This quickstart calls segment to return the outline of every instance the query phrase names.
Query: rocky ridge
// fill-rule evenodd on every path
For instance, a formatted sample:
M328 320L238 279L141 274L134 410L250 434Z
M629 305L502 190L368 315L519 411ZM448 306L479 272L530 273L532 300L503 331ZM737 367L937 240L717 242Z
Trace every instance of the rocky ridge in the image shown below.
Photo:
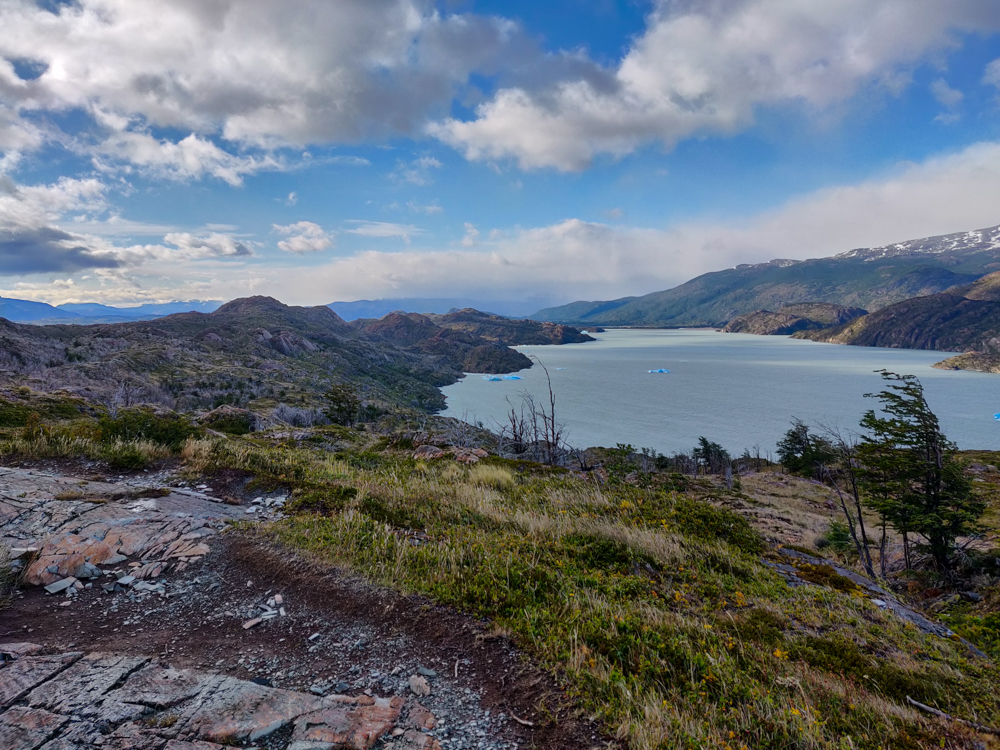
M726 332L747 333L762 335L788 335L804 330L814 330L842 324L867 314L862 308L840 306L827 303L799 303L783 306L776 312L761 310L735 318L725 325L722 330Z

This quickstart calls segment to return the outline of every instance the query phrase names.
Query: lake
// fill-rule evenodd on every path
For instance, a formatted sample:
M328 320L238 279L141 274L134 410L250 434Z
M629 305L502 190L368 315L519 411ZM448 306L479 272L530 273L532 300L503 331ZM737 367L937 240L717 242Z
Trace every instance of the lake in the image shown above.
M932 369L931 365L951 355L944 352L843 346L792 339L788 337L722 333L707 329L683 330L612 330L594 335L598 341L558 346L521 346L517 350L538 358L548 368L556 398L557 420L566 425L571 446L609 446L624 442L665 452L688 451L702 434L736 454L757 446L772 453L795 416L811 425L823 424L856 431L862 413L878 404L863 394L883 389L882 380L874 371L880 369L918 376L946 435L964 449L1000 449L1000 423L992 417L1000 411L1000 375ZM508 400L518 405L525 390L538 398L546 394L545 373L538 365L518 373L520 380L487 381L475 374L442 389L449 407L443 414L492 425L509 411ZM651 374L657 368L671 372Z

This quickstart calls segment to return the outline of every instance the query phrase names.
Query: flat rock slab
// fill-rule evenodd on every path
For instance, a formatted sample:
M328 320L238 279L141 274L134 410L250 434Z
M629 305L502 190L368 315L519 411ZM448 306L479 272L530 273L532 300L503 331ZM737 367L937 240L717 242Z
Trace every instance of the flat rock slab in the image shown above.
M0 467L0 544L15 548L38 547L37 556L26 571L25 580L32 585L49 585L69 576L94 575L94 566L118 563L126 557L137 556L145 561L163 563L156 575L175 560L203 556L211 549L203 540L214 535L224 522L244 515L241 508L221 504L203 493L169 488L131 488L103 482L84 482L78 479L24 469ZM144 492L166 492L162 497L133 497Z
M0 748L15 750L34 750L40 747L64 725L69 721L67 717L41 710L18 706L10 709L0 716Z
M82 657L83 653L69 653L50 656L28 656L19 659L0 671L0 708L3 708L19 700L33 689L42 684L68 667Z
M348 747L357 750L369 750L380 738L394 727L399 718L404 702L402 698L385 699L366 696L355 698L333 695L322 709L299 717L295 722L292 740L301 743L314 743L334 747Z
M414 750L442 750L436 740L413 727L415 722L428 730L437 721L427 709L398 696L391 698L335 695L324 697L264 686L226 676L160 665L143 658L100 653L23 656L0 669L0 689L7 700L0 708L0 750L78 750L99 747L103 750L210 750L256 742L291 724L290 750L370 750L382 738L395 732L396 747Z
M184 731L201 739L226 743L245 740L256 741L291 723L302 714L314 712L323 705L322 700L311 695L257 685L251 682L226 677L204 692L196 709L183 725Z

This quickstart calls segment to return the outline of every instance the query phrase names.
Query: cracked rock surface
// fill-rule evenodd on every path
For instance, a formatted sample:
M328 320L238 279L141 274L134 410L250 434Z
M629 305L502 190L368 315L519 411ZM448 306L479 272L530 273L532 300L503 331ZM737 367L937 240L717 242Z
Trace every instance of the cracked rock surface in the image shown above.
M429 712L413 700L335 695L322 697L270 687L226 676L164 666L149 659L99 653L17 657L0 672L0 683L6 684L10 675L32 675L0 701L0 746L8 750L69 750L73 748L141 748L145 750L200 750L260 742L293 750L330 750L337 748L370 749L385 736L397 737L396 747L441 750L440 742L406 723L411 715L426 727ZM9 651L0 644L0 653Z

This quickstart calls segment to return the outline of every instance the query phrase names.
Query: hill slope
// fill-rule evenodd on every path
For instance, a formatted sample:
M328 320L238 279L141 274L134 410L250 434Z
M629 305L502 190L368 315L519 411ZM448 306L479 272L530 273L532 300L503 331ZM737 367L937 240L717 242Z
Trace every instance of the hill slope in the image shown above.
M820 329L842 324L867 314L862 308L846 307L824 303L800 303L784 306L776 311L762 310L734 318L722 330L726 332L738 332L762 335L788 335L799 331Z
M986 355L1000 355L1000 271L981 278L971 285L944 293L909 299L887 307L841 326L824 330L798 333L796 337L841 344L970 352Z
M672 289L643 296L603 302L577 302L540 311L529 317L536 320L607 325L672 326L721 326L737 316L763 309L773 310L787 303L818 302L876 310L905 299L938 293L970 282L1000 267L1000 226L982 230L920 239L882 247L853 250L831 257L801 261L776 260L761 264L747 265L705 274Z

